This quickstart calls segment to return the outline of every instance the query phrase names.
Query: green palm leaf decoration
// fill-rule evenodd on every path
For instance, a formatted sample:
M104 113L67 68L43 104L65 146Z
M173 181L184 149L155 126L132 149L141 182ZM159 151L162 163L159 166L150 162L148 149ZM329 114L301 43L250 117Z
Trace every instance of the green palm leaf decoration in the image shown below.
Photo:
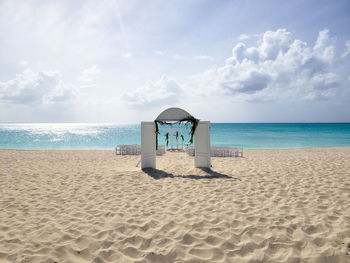
M189 117L191 118L182 119L175 123L177 124L182 122L186 122L185 123L186 128L188 124L191 124L190 133L189 131L190 138L189 143L192 144L193 144L193 140L196 128L197 128L199 121L199 120L193 117ZM160 134L158 126L158 124L163 125L167 124L168 125L172 126L174 123L167 122L163 121L160 121L154 120L156 128L155 132L156 136L156 149L158 149L158 134ZM176 136L178 137L178 133Z
M169 133L168 131L165 135L166 143L167 148L168 147L169 141Z

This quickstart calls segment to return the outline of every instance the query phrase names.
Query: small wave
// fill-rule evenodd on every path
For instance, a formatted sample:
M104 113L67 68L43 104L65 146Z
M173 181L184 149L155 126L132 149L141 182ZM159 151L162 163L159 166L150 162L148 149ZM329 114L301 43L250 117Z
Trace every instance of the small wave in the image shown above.
M54 142L64 141L64 139L60 138L54 138L49 141Z

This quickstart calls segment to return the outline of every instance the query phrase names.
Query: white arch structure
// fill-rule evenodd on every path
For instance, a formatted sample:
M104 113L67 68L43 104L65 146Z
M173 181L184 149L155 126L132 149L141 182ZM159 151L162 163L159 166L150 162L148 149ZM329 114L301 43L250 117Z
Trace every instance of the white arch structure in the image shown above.
M141 169L148 168L156 168L156 125L154 121L150 122L142 121L141 124ZM195 167L199 167L210 168L211 164L210 153L210 121L199 121L198 125L195 131L194 137L195 143ZM176 122L190 118L194 118L188 112L182 109L178 108L168 108L159 115L155 121L168 122Z

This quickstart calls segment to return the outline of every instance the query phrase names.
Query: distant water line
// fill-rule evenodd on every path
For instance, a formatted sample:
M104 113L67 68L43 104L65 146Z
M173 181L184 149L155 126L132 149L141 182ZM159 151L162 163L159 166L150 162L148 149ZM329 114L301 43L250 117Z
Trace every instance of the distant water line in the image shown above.
M114 149L117 144L140 144L141 140L141 128L139 124L129 125L88 123L2 123L0 126L0 149L30 149L34 150L49 149ZM274 149L287 148L320 147L341 147L350 146L350 123L211 123L211 145L250 148L270 148ZM161 126L160 129L159 143L165 145L165 135L167 128L172 129L177 127L171 127ZM177 128L184 130L185 144L189 142L189 127L180 124Z

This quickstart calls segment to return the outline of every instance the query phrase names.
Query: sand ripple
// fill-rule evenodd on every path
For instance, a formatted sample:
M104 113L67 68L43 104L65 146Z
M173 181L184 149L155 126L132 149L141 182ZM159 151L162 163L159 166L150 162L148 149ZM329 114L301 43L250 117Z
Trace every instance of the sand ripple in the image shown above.
M158 170L141 171L136 166L139 156L115 156L112 151L0 151L0 207L0 262L213 262L350 262L350 148L330 148L323 149L267 150L247 150L244 158L213 158L212 171L193 168L193 158L181 153L170 153L157 158Z

